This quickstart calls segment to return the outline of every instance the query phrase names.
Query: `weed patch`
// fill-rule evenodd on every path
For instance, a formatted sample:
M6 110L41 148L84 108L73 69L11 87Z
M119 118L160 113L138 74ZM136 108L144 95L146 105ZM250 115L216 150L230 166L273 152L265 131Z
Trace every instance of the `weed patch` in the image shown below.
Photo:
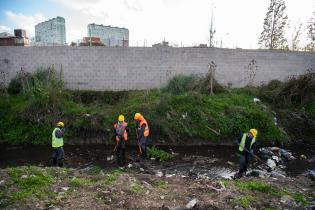
M112 170L110 173L106 174L106 177L104 183L105 181L105 184L109 185L116 181L119 176L123 173L123 171L119 169L114 169L116 170Z
M167 188L168 190L168 183L166 181L160 180L159 182L158 180L157 186L158 188L166 190Z
M92 184L92 180L88 178L73 177L69 182L70 186L75 187L76 187L79 188L77 187L87 186L91 184Z
M241 197L238 201L239 205L247 209L250 208L251 204L252 206L254 201L255 203L255 199L251 196L245 196Z
M54 183L54 179L48 174L34 167L24 167L20 168L12 168L9 172L10 177L13 183L13 184L19 189L11 194L12 198L13 201L20 200L22 200L31 195L34 194L38 197L42 197L43 196L45 192L52 183Z
M235 184L239 189L243 190L258 191L263 193L267 193L276 196L280 196L281 194L281 193L276 187L272 186L272 185L257 181L248 181L244 182L237 180L235 183Z
M154 146L152 148L148 147L147 152L147 154L150 158L151 157L155 158L162 162L170 160L172 157L172 155L164 151L159 149Z
M132 183L131 186L131 190L132 192L137 194L142 192L142 190L141 186L137 183Z

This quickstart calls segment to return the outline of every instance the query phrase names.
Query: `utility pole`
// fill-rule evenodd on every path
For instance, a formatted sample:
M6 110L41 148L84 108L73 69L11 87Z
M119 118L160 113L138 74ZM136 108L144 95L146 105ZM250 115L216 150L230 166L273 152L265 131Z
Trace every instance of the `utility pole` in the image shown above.
M211 10L212 8L211 15L210 27L209 34L209 47L214 47L213 42L214 35L216 31L215 30L213 24L214 26L214 21L213 12L214 8L213 10L214 7L212 2L211 8L212 6Z

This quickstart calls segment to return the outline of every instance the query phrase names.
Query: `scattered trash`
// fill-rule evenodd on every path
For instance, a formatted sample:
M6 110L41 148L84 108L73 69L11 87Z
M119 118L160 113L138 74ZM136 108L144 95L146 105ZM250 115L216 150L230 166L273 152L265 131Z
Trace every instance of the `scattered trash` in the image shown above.
M261 170L257 169L253 169L255 170L252 170L249 174L252 176L256 177L265 178L269 176L268 172Z
M231 166L234 166L235 164L233 162L229 161L227 161L227 164Z
M270 149L266 148L260 148L259 151L265 158L269 158L275 155Z
M261 103L261 100L257 98L254 98L253 101L255 103Z
M275 124L277 127L278 123L277 118L275 117L273 118L274 122L274 126Z
M272 171L271 173L271 177L280 178L285 178L286 176L276 171Z
M280 149L281 158L282 157L283 157L287 159L288 160L292 160L296 159L292 154L292 153L283 149Z
M146 171L142 168L140 168L140 171L142 172Z
M112 156L107 157L107 161L110 161L114 159L114 155L110 155Z
M170 149L169 148L171 155L176 156L180 155L178 154L180 153L176 153L172 151L174 150Z
M276 152L277 152L281 149L278 147L268 147L271 151Z
M186 208L185 207L177 206L172 210L186 210Z
M197 203L199 201L195 198L193 199L188 203L187 202L186 208L189 209L193 208Z
M308 162L311 163L315 162L315 156L312 156L312 158L308 159Z
M69 187L62 187L62 190L67 191L69 190Z
M276 166L276 164L274 160L268 159L267 162L268 167L273 170Z
M282 149L278 147L264 147L259 149L260 154L262 154L262 156L268 159L272 159L273 160L277 163L279 163L285 161L290 161L296 159L292 154L292 153L286 150Z
M313 205L305 206L304 209L307 210L314 210L315 208L315 204Z
M300 155L300 160L306 160L308 158L303 154Z
M313 181L315 181L315 169L311 170L307 170L306 175Z
M159 171L156 173L157 178L158 177L162 177L163 176L163 172Z
M274 156L271 157L271 159L275 161L277 164L279 161L279 157L274 155Z
M130 168L132 168L133 165L129 163L127 167Z
M161 199L164 200L165 196L160 196Z

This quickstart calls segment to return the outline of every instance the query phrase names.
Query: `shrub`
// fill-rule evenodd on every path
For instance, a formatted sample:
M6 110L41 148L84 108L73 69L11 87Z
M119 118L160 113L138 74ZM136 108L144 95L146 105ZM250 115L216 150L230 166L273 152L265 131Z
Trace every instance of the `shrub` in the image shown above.
M162 89L164 92L168 92L174 94L181 94L190 90L193 90L199 80L199 77L195 75L188 75L190 76L184 75L176 75L170 80L166 87Z
M159 149L154 146L150 148L148 146L147 150L147 154L150 158L151 157L155 158L162 162L169 160L172 158L172 155L164 151Z

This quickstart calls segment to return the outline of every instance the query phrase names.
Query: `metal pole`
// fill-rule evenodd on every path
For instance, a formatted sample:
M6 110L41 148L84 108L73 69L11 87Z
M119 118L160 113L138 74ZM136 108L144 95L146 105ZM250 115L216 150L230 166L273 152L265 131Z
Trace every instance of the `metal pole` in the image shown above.
M90 48L91 46L91 29L89 28L90 41Z

